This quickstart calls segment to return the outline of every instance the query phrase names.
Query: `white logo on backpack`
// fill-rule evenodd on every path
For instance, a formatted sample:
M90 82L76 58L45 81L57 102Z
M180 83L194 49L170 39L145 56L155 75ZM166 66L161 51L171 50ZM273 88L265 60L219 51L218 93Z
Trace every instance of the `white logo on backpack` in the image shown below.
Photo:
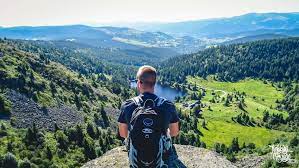
M146 126L152 126L153 124L153 120L150 118L146 118L143 120L143 124Z

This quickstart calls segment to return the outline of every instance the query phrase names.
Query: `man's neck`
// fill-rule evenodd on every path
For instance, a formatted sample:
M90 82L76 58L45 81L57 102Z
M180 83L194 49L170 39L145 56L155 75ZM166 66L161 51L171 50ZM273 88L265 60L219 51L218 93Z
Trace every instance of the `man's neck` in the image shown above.
M154 94L154 90L148 90L140 92L141 94L148 93Z

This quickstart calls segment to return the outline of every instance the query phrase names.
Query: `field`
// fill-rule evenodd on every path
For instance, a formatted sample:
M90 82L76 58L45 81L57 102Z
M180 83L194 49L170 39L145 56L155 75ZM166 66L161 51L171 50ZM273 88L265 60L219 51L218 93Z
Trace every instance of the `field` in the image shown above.
M276 130L268 129L262 126L253 125L253 126L242 125L232 120L232 118L237 116L238 114L245 113L252 119L258 122L262 120L264 111L267 111L271 114L282 114L283 118L286 118L289 114L285 111L280 111L276 110L277 102L283 99L283 92L270 83L252 79L248 79L233 83L231 82L221 82L213 80L212 78L204 79L197 77L187 77L188 84L193 86L195 85L199 88L207 90L205 95L200 102L205 105L202 109L202 115L206 123L206 128L202 127L203 119L199 119L198 128L203 134L201 140L205 142L209 148L213 147L216 142L225 144L226 145L230 145L234 137L238 137L240 145L244 143L253 143L258 147L262 147L267 145L279 137L283 136L292 137L292 133ZM246 94L244 101L245 103L244 112L239 108L236 102L232 102L229 106L225 106L223 101L228 95L232 95L237 92ZM191 111L187 108L184 108L180 102L177 106L186 112ZM217 97L216 102L212 102L213 97ZM188 90L189 95L195 91Z

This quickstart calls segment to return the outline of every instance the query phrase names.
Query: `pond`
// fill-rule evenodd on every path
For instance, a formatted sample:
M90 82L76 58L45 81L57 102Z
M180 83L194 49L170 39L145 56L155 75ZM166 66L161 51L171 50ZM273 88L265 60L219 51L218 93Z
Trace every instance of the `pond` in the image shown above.
M176 97L180 96L181 97L185 95L185 92L182 91L174 88L168 87L170 86L165 86L158 83L155 86L155 94L161 97L163 97L173 102L174 101ZM131 88L136 88L137 84L136 81L131 81L130 84Z

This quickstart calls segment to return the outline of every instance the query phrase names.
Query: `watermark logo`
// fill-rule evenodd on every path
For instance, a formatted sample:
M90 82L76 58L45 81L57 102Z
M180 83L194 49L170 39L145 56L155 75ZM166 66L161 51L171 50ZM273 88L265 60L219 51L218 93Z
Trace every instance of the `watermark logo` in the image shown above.
M296 160L291 158L291 154L292 152L293 151L289 150L288 146L284 145L276 144L278 145L270 145L271 149L272 147L272 151L271 153L272 159L279 163L287 163L292 164L297 162Z

